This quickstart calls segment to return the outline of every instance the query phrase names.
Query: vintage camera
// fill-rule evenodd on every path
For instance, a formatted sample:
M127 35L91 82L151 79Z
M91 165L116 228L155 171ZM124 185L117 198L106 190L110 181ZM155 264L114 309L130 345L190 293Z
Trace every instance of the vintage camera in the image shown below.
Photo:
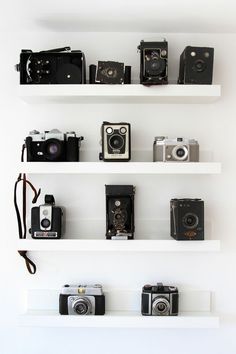
M105 297L103 292L102 285L98 284L93 285L64 285L64 286L59 297L59 313L62 315L105 315Z
M202 47L195 47L187 46L183 52L180 57L179 75L178 82L180 84L212 84L214 52L214 48Z
M178 314L179 300L179 296L177 287L171 286L165 286L161 283L156 283L158 284L153 286L151 285L146 285L142 288L141 311L142 315L149 316L177 316Z
M129 123L115 123L103 122L101 129L101 137L102 153L99 154L99 159L105 161L129 161L131 157L131 131Z
M20 84L86 84L86 73L85 56L83 52L79 50L71 51L70 47L60 48L46 51L34 52L31 50L22 50L20 56L20 63L16 65L16 70L20 72Z
M166 40L159 42L149 42L141 41L138 47L140 54L140 83L144 85L151 85L168 84L168 44Z
M168 137L159 136L155 138L153 146L153 161L156 162L199 162L199 145L197 141L193 139L189 139L179 138L168 139Z
M55 201L53 195L45 195L45 204L41 205L38 207L33 207L31 210L31 227L30 231L32 238L37 239L60 239L62 235L62 222L63 212L61 207L55 206Z
M114 240L124 240L133 239L134 233L134 198L135 190L134 186L130 185L106 185L106 238Z
M93 64L89 66L89 83L92 84L130 84L131 82L131 66L124 66L124 63L117 62L113 61L98 61L98 65L97 66Z
M51 162L56 161L68 161L72 162L75 161L79 161L79 149L81 145L81 141L85 138L76 136L75 132L68 132L65 134L61 132L57 129L52 130L41 133L35 130L31 131L25 141L26 150L27 154L27 161L33 162L36 161L47 161Z
M204 240L204 201L200 199L172 199L170 202L170 210L171 236L177 240Z

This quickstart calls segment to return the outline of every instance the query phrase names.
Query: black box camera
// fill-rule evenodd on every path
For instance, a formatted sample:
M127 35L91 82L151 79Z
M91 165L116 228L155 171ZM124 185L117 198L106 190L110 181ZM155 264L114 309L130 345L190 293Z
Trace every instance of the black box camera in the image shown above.
M180 84L212 84L213 71L214 49L206 47L195 47L187 46L183 52L180 57L179 75L178 82Z
M134 186L130 185L106 185L106 238L114 240L124 240L133 239L134 235L134 198L135 190Z
M89 66L89 83L92 84L130 84L131 82L131 66L124 66L124 63L117 62L113 61L98 61L98 65L97 66L93 64Z
M166 40L159 42L148 42L142 41L138 47L140 54L140 83L144 85L151 85L168 84L168 44Z
M172 199L170 202L170 211L171 231L171 235L174 239L179 240L204 240L204 201L200 199Z
M122 122L121 123L117 123L103 122L101 129L101 137L102 153L99 155L99 159L105 161L129 161L131 157L131 133L130 124Z
M102 287L99 283L94 285L65 285L62 289L61 293L59 297L59 313L62 315L105 315L105 298Z
M141 311L142 315L149 316L178 316L179 301L179 297L178 290L175 286L165 286L161 283L156 283L158 284L154 286L150 285L146 285L142 288Z
M41 133L35 130L29 133L29 136L26 138L25 143L27 155L27 161L30 162L44 162L42 161L49 162L59 161L61 162L68 161L72 162L79 161L79 150L83 137L77 137L75 132L68 132L64 134L57 129L52 130Z
M20 72L20 84L86 84L86 71L85 56L83 52L79 50L70 51L70 47L65 47L46 51L34 52L31 50L22 50L20 56L20 63L16 65L16 70Z
M33 207L31 210L31 227L30 231L32 238L37 239L60 239L62 235L62 227L65 225L62 225L62 220L63 212L61 207L55 206L55 201L53 195L45 195L45 204L41 205L37 207Z

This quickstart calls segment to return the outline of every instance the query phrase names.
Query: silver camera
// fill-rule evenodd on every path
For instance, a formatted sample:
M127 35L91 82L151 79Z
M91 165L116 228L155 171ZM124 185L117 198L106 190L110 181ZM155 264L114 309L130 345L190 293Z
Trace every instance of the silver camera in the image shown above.
M65 285L62 289L59 299L59 310L60 314L65 315L105 315L105 297L103 292L102 285L98 284L94 285Z
M190 139L178 138L168 139L168 137L159 136L155 138L153 146L153 161L156 162L199 162L199 146L198 142L194 139Z

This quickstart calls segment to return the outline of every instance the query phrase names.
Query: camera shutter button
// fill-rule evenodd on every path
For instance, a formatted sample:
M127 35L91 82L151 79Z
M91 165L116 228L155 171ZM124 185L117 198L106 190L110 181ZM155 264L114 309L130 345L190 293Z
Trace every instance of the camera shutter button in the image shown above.
M151 290L152 289L152 285L151 285L148 284L144 286L144 290Z

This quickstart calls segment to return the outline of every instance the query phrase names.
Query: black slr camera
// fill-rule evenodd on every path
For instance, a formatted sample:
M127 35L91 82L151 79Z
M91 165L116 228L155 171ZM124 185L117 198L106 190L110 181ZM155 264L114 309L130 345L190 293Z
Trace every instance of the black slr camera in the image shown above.
M156 283L158 284L154 286L150 285L146 285L142 288L141 311L142 315L149 316L177 316L178 314L179 300L179 296L177 287L171 286L165 286L161 283Z
M30 231L32 238L37 239L60 239L62 235L62 220L63 212L61 207L55 207L55 201L53 195L45 195L45 204L41 205L38 207L33 207L31 210L31 227Z
M41 133L35 130L29 133L29 136L26 138L25 143L27 155L27 161L32 162L37 161L47 161L51 162L56 161L71 161L69 162L79 161L79 150L83 137L77 137L75 132L68 132L65 134L61 132L57 129L52 130Z
M115 123L103 122L101 129L101 138L102 152L99 156L99 159L105 161L129 161L131 157L131 131L129 123Z
M16 70L20 72L20 84L86 84L86 73L85 56L83 52L79 50L71 51L70 47L60 48L46 51L34 52L31 50L22 50L20 56L20 63L16 65Z
M91 64L89 67L89 83L92 84L130 84L131 82L131 66L124 66L124 63L117 62L113 61L98 61L98 66Z
M180 57L179 75L178 82L180 84L212 84L213 71L214 49L206 47L195 47L187 46L183 52Z
M105 298L102 287L99 283L94 285L65 285L62 289L61 293L59 297L59 313L62 315L105 315Z
M172 199L170 202L170 209L171 231L171 236L177 240L204 240L204 201L200 199Z
M168 44L165 40L161 42L148 42L142 41L138 47L140 51L140 83L144 85L151 85L168 84Z
M124 240L133 239L134 233L134 198L135 190L134 186L130 185L106 185L106 238L114 240Z

